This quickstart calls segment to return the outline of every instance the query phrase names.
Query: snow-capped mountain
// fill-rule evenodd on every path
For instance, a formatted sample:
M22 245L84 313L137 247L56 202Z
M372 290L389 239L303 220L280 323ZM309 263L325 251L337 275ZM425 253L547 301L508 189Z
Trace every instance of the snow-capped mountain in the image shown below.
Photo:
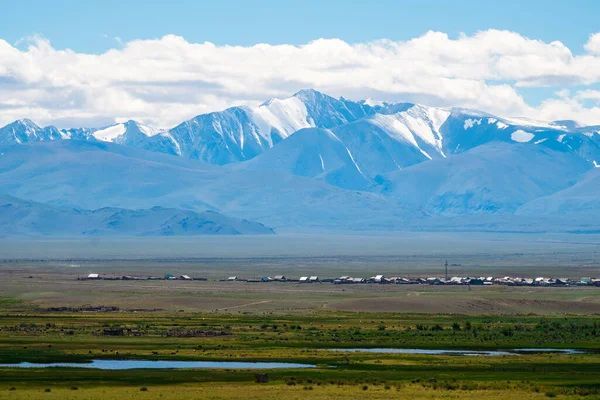
M417 105L404 105L399 111L389 106L370 116L326 130L318 128L309 128L298 131L290 138L246 163L241 164L239 168L285 171L296 175L317 178L337 186L350 189L366 189L373 181L381 180L381 175L433 160L445 159L494 142L533 147L538 147L540 151L550 150L573 155L589 168L599 164L600 154L600 134L592 129L576 129L570 131L563 125L515 119L508 120L471 110L434 108Z
M310 127L329 128L344 124L375 113L378 108L342 99L336 99L313 90L303 90L286 99L272 99L256 107L233 107L223 111L198 116L146 141L142 146L146 150L157 151L204 161L213 164L220 165L252 159L301 129Z
M116 143L136 147L140 146L142 142L155 135L161 132L160 130L151 128L132 120L123 123L119 123L100 128L77 128L61 130L60 132L63 138L67 139L82 140L93 140Z
M153 130L133 121L97 128L57 129L53 127L42 128L25 119L0 128L0 193L62 207L94 210L105 206L147 210L157 206L202 212L208 209L264 223L279 229L395 229L408 226L449 226L470 215L470 227L511 230L514 222L525 221L519 229L548 229L548 218L563 218L561 224L553 224L551 229L583 223L600 219L598 172L600 168L600 126L582 127L571 121L540 122L522 118L501 118L481 111L456 108L439 108L407 103L391 104L369 100L354 102L342 98L336 99L312 90L303 90L286 99L272 99L256 107L233 107L223 111L200 115L169 130ZM487 216L480 225L475 216Z
M216 165L221 165L253 159L302 129L315 128L329 129L345 145L354 164L367 178L425 161L463 152L491 141L502 141L516 143L544 144L575 152L591 163L600 163L598 152L600 127L579 127L571 121L543 122L520 118L500 118L480 111L455 108L440 108L404 103L390 104L369 99L355 102L343 98L337 99L313 90L303 90L286 99L272 99L256 107L233 107L223 111L200 115L182 123L169 130L155 130L132 121L99 128L78 128L59 130L53 127L40 128L29 120L20 120L0 129L0 145L37 141L70 139L113 142L146 150L196 159ZM322 175L303 172L295 168L301 176ZM327 137L317 134L311 136L313 140ZM318 154L312 154L310 158L321 161ZM265 158L281 158L282 154ZM298 142L307 143L307 138Z
M1 128L0 129L0 145L20 144L39 141L58 140L65 139L65 136L53 126L42 128L38 126L32 121L28 119L22 119L14 122Z

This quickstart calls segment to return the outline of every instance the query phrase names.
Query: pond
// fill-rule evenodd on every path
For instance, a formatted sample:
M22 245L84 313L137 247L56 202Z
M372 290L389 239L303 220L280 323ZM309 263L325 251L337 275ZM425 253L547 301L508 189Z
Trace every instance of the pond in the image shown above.
M84 368L106 370L152 369L182 369L186 368L191 369L295 369L316 368L316 365L308 364L271 362L240 362L218 361L162 361L140 360L92 360L91 362L85 363L32 363L24 362L16 364L0 364L0 367L27 368L52 368L56 367L71 368Z
M412 354L435 355L475 356L493 356L516 355L528 353L551 353L574 354L583 354L583 351L572 349L531 348L521 349L493 350L440 350L424 349L380 348L333 348L327 350L345 352L389 353L394 354Z

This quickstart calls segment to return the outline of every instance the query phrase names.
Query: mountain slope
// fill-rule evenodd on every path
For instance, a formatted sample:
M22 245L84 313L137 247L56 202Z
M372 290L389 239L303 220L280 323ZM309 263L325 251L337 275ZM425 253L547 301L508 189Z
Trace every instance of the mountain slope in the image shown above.
M539 197L546 196L574 185L590 168L589 163L574 154L555 150L540 145L516 144L493 142L452 157L422 163L403 170L387 174L378 189L404 206L431 215L456 215L478 213L513 213L522 205Z
M517 215L528 216L561 217L567 216L584 217L590 222L596 224L595 228L600 229L597 222L600 217L600 168L594 168L575 184L565 189L558 191L547 196L534 199L520 207L517 211Z
M107 206L134 209L158 206L202 211L212 209L233 216L261 222L276 229L298 227L337 227L341 229L366 228L392 224L398 218L403 218L402 211L379 194L344 190L312 179L275 171L240 170L237 164L221 167L213 166L197 161L134 149L122 145L77 141L32 143L0 149L0 192L22 198L55 205L88 209L95 209Z
M168 208L154 207L150 209L134 210L115 208L104 208L93 211L51 206L8 196L0 196L0 234L13 236L17 235L34 236L44 235L59 236L102 235L125 236L210 235L273 234L273 230L255 222L230 217L211 211L199 213L191 211Z
M277 146L269 150L248 162L240 164L240 169L271 171L281 171L304 177L308 177L320 179L330 184L347 189L358 189L365 188L369 181L360 170L354 161L350 152L343 142L330 130L318 128L310 128L300 130Z

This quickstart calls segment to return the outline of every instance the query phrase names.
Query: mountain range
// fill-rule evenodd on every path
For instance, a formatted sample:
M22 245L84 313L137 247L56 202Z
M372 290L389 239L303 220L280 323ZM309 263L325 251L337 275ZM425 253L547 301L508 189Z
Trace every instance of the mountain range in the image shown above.
M7 196L0 196L0 235L13 235L36 236L50 235L69 236L98 236L121 235L147 236L200 235L223 235L274 234L273 230L261 224L225 216L212 211L197 213L193 211L155 207L149 209L135 210L107 207L96 210L84 210L52 206Z
M600 209L600 126L582 127L571 121L540 122L521 118L503 118L479 111L457 108L439 108L413 104L337 99L313 90L302 90L287 99L272 99L256 107L237 107L192 118L171 129L152 129L132 120L101 128L58 129L52 126L42 128L27 120L19 120L0 129L0 193L56 207L91 210L113 207L133 210L159 207L200 213L208 210L260 222L279 231L372 231L410 229L451 229L538 231L593 231Z

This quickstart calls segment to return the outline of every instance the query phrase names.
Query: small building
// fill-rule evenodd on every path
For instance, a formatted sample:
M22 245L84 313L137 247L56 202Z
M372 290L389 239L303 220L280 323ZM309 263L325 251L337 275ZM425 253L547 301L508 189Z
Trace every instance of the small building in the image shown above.
M227 278L227 281L238 281L238 277L236 276L231 276Z
M192 278L190 276L186 275L181 275L179 278L179 279L184 280L192 280Z
M174 275L170 274L166 274L165 277L166 280L174 280L177 278Z
M484 285L485 279L481 278L468 278L467 283L470 285Z
M287 280L285 276L283 275L275 275L273 278L274 281L285 281Z
M308 283L309 281L309 277L304 276L300 278L299 281L301 283Z
M318 282L320 281L318 276L310 276L309 278L309 282L313 283Z
M87 276L87 279L92 280L96 280L100 279L100 278L99 274L95 273L92 273Z

